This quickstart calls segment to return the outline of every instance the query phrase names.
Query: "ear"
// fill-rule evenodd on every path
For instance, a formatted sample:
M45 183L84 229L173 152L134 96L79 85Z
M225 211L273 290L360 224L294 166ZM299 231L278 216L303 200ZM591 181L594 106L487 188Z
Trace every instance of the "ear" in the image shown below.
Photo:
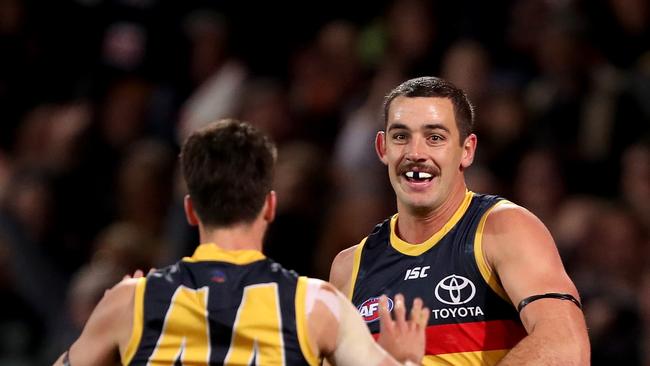
M388 165L388 162L386 156L386 135L384 131L378 131L376 135L375 142L375 150L380 160L386 165Z
M194 226L198 226L199 222L198 216L194 210L190 195L189 194L184 196L184 208L186 219L189 225Z
M467 136L463 144L463 151L461 161L461 170L467 169L473 162L477 145L477 137L475 134L471 134Z
M277 200L275 191L271 191L266 195L265 203L263 209L263 216L264 220L270 223L274 220L276 214Z

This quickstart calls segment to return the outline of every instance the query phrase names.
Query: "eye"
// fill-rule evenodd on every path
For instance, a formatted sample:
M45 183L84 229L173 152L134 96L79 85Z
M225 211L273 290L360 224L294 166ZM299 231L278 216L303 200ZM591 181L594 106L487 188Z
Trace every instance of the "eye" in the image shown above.
M401 133L397 132L399 133L395 133L392 135L392 139L395 141L400 142L406 141L408 136L404 133Z
M429 136L429 140L433 142L439 142L445 139L444 138L444 137L440 135L436 134L432 134L434 135Z

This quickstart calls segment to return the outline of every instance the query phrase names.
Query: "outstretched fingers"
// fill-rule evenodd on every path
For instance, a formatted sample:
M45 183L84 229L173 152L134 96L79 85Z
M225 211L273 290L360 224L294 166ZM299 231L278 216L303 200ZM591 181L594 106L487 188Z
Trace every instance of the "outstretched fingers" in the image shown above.
M384 334L387 333L392 333L395 325L393 320L392 320L388 304L388 299L386 295L381 295L379 301L380 307L379 305L380 323L380 332Z
M409 325L417 329L420 327L426 327L428 323L430 312L429 308L423 306L423 302L420 297L413 300L413 305L411 309Z
M392 318L388 306L388 300L385 296L381 296L379 301L380 305L379 309L380 313L380 328L381 332L378 341L381 346L396 359L401 362L409 361L414 362L419 364L424 356L425 344L426 336L425 331L429 318L429 309L423 306L423 301L419 298L414 299L407 318L407 311L403 294L397 294L394 298L394 306Z
M401 294L396 294L394 298L395 302L394 310L396 327L402 331L407 328L406 313L406 307L404 301L404 296Z

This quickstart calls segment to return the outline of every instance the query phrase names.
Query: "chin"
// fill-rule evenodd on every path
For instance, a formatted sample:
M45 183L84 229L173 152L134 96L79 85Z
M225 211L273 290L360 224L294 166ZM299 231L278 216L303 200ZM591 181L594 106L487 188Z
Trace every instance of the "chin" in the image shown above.
M433 210L435 205L433 201L408 201L405 205L410 211L416 214L425 214L429 213Z

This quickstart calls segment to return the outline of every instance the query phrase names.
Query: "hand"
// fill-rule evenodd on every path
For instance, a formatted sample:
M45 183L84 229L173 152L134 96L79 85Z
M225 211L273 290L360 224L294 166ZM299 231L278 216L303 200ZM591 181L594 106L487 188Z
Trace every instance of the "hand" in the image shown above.
M394 308L395 320L391 319L391 314L388 308L388 301L386 296L382 295L380 299L380 334L378 342L381 346L397 360L403 363L409 361L420 364L425 352L425 331L429 319L430 311L427 307L423 308L423 301L419 298L414 299L410 314L409 321L406 320L406 310L404 302L404 298L401 294L397 294L394 299Z
M138 269L132 274L134 275L127 274L124 276L122 280L125 280L133 278L135 279L143 277L144 275L143 271L139 269Z

